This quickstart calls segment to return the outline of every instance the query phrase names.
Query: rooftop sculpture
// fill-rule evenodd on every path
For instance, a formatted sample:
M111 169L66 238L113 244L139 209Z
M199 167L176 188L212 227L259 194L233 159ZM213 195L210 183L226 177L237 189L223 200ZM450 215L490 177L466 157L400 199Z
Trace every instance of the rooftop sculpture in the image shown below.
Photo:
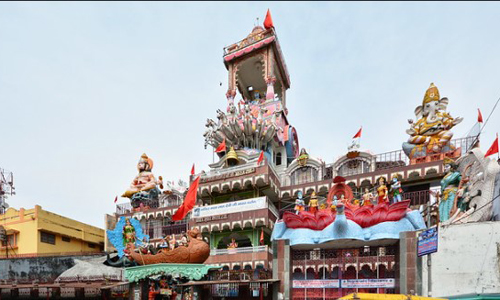
M453 134L450 130L464 119L460 117L453 118L446 110L448 103L448 98L444 97L440 98L439 90L432 82L424 96L422 104L415 109L416 122L409 118L410 128L406 131L410 136L409 140L403 144L403 149L410 159L414 158L421 157L434 153L440 153L453 151L454 147L450 143Z

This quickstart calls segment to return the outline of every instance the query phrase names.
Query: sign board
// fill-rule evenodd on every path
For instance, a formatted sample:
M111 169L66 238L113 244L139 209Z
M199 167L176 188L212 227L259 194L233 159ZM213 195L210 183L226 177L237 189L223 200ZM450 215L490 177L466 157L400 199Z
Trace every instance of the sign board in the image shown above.
M393 278L386 278L382 279L345 279L341 280L341 287L344 288L395 288L395 279Z
M293 288L309 288L307 289L314 288L339 288L340 284L338 279L334 279L332 280L293 280Z
M267 208L267 204L266 197L257 197L259 198L254 198L231 202L217 204L205 206L196 207L193 209L192 218L202 218L224 214L236 213L239 212L260 209Z
M419 233L418 238L417 253L419 257L422 256L437 252L438 248L438 234L437 227L435 227L423 231Z

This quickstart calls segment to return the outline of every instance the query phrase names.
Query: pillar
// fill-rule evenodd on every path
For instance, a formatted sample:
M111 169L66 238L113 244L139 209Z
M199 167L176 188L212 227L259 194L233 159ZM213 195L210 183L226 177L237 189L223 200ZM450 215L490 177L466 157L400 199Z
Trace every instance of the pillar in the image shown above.
M396 273L396 293L409 294L413 291L416 295L422 295L422 259L417 256L417 250L418 232L414 231L410 232L400 232L399 250L399 254L396 258L395 275Z
M292 300L292 283L293 285L292 277L293 273L292 266L293 266L291 257L292 255L292 251L289 240L276 240L272 242L273 250L273 266L272 270L273 274L273 279L277 279L280 281L273 286L273 300ZM283 296L278 297L279 293Z

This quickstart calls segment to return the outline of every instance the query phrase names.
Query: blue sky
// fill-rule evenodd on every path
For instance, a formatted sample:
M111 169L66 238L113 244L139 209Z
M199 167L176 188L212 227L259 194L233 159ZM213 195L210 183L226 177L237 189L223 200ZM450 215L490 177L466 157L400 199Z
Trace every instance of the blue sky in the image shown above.
M206 169L212 160L211 150L202 147L205 118L215 118L215 111L226 104L227 75L222 59L222 48L245 37L252 29L257 17L261 23L269 6L292 81L287 97L290 121L297 129L301 146L327 162L344 153L351 137L363 125L362 147L378 153L400 149L406 139L407 119L414 118L413 111L421 102L426 89L432 81L450 101L448 109L453 116L463 116L465 120L454 129L455 137L463 137L477 120L477 108L481 108L485 119L500 95L500 4L492 2L361 3L353 2L205 3L112 2L52 3L19 2L15 3L0 3L0 92L1 126L0 166L14 172L17 195L9 199L10 206L30 208L37 204L48 210L100 227L104 226L103 215L114 211L113 197L122 193L136 174L136 162L144 151L155 160L154 174L163 176L165 180L186 179L194 162L197 170ZM487 150L500 126L500 109L491 117L482 137L482 149Z

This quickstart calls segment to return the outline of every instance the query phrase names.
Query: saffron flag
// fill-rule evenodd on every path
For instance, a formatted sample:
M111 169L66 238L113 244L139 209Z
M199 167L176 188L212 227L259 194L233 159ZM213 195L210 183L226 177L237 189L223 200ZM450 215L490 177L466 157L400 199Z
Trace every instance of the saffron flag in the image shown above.
M196 202L197 198L197 194L200 177L199 175L191 184L185 198L183 202L179 207L175 214L172 216L172 220L175 221L179 221L183 219L193 208Z
M486 157L488 156L499 152L498 138L498 134L497 132L497 136L495 140L492 145L486 153L485 156Z
M260 165L264 158L264 153L262 150L258 158L257 164Z
M259 242L260 240L260 245L264 245L264 232L262 227L260 238Z
M194 175L195 173L195 165L194 162L191 170L191 175Z
M264 25L265 29L269 29L274 27L271 15L270 10L268 9L264 23Z
M361 136L362 130L362 126L358 132L357 132L353 138L353 139L358 138L362 137Z
M480 110L478 107L478 121L479 123L483 123L483 118Z
M114 203L116 203L118 199L118 196L116 196L114 200Z
M225 152L226 150L226 141L224 137L222 144L221 142L217 148L216 148L215 152Z

